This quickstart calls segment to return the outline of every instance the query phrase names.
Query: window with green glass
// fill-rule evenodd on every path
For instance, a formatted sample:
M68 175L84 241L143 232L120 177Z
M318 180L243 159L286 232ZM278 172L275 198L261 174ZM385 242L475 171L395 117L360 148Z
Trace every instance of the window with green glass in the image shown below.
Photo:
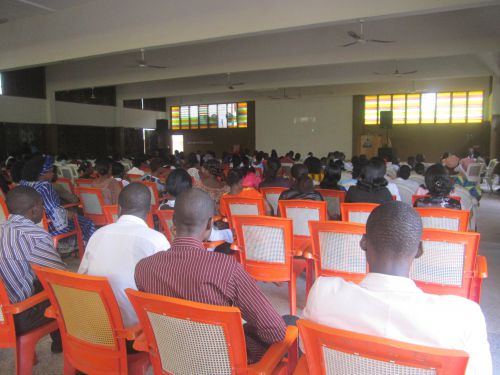
M248 102L234 102L230 103L208 104L171 106L171 130L201 129L214 128L244 128L248 127Z

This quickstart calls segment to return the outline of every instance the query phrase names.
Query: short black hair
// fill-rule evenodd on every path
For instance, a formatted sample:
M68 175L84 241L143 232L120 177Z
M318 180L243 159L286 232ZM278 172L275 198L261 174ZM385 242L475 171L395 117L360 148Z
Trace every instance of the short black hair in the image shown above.
M115 178L116 177L122 178L124 174L125 170L125 167L120 162L114 161L112 163L112 174Z
M192 188L192 177L183 169L179 168L172 171L168 176L166 182L166 189L168 193L175 197L176 197L183 192L188 190Z
M453 188L453 184L450 178L446 169L443 165L439 164L435 164L430 166L425 173L425 184L431 196L438 196L445 197L449 195Z
M416 163L414 169L415 172L420 175L424 175L425 171L425 167L423 163Z
M410 177L411 173L411 169L410 166L406 165L401 165L398 171L397 176L405 180L406 180Z
M358 185L368 188L370 190L376 190L385 187L388 183L385 178L386 170L386 165L382 158L375 157L370 159L367 165L363 169L361 173L361 179L358 183Z
M103 158L96 160L94 169L100 176L107 175L110 171L110 170L112 163L110 159L108 158Z
M178 230L183 230L187 232L192 233L197 230L201 230L208 222L208 221L214 214L215 210L215 206L214 202L207 193L197 188L192 188L182 193L177 197L174 212L173 221Z
M33 157L24 164L22 171L22 179L28 181L37 181L43 168L44 160L43 156L39 155Z
M35 206L38 202L42 201L42 197L34 188L27 186L20 185L16 187L8 192L6 196L6 204L10 214L24 215L28 210Z
M374 209L368 218L366 226L366 237L377 253L398 257L415 257L419 247L422 233L422 221L420 215L409 205L403 202L397 201L392 201L383 204Z
M308 175L309 171L306 165L298 163L297 163L293 165L291 169L291 176L297 180L299 180L302 176L307 175Z
M150 161L149 165L151 170L151 172L155 172L159 169L161 168L164 163L160 158L154 158Z
M232 186L237 184L244 179L244 172L242 169L238 168L234 168L229 171L227 178L227 185Z
M151 193L148 187L141 183L137 182L133 182L128 185L122 189L119 195L118 199L118 203L121 209L122 214L130 214L143 215L147 214L150 210L151 206Z

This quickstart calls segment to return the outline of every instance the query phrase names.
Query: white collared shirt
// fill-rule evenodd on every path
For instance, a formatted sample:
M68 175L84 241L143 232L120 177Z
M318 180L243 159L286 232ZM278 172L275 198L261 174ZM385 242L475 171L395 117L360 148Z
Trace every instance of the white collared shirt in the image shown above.
M492 375L492 363L484 316L478 304L462 297L433 295L425 293L409 278L373 273L369 273L359 285L336 277L319 277L310 292L303 314L303 318L328 326L355 332L398 340L404 342L440 348L464 350L470 355L466 375Z
M134 277L135 267L139 261L160 251L169 249L170 245L164 235L148 227L142 219L132 215L122 215L117 222L103 227L96 231L91 237L87 246L81 263L78 272L82 274L107 277L113 290L122 314L124 325L128 326L136 324L138 320L133 308L124 291L127 288L137 289Z

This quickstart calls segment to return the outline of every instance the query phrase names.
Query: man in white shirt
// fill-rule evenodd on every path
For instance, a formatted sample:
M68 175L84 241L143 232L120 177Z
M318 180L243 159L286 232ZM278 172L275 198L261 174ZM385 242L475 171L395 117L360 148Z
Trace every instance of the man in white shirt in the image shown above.
M148 227L145 221L150 209L151 195L149 189L141 183L131 183L120 191L119 200L120 216L117 222L101 228L94 233L90 239L80 266L78 272L82 274L107 277L113 290L122 314L123 321L125 326L135 325L138 321L135 312L124 291L127 288L137 289L134 277L135 267L139 261L160 251L169 249L170 245L164 235Z
M359 285L336 277L319 277L310 292L304 312L303 318L325 325L354 332L388 338L410 343L441 348L463 350L470 355L466 375L492 375L492 362L486 330L485 320L479 305L465 298L446 295L442 296L428 294L419 289L408 276L413 259L423 254L420 244L422 229L421 219L414 209L402 202L390 202L376 208L368 218L365 235L360 242L361 249L365 250L370 272Z

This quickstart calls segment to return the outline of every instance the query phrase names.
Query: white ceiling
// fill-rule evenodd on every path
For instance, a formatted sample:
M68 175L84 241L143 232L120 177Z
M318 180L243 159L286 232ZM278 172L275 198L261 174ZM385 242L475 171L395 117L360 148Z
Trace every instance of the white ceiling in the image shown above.
M0 3L0 19L6 19L10 22L20 19L29 17L46 15L90 1L91 0L2 0Z

